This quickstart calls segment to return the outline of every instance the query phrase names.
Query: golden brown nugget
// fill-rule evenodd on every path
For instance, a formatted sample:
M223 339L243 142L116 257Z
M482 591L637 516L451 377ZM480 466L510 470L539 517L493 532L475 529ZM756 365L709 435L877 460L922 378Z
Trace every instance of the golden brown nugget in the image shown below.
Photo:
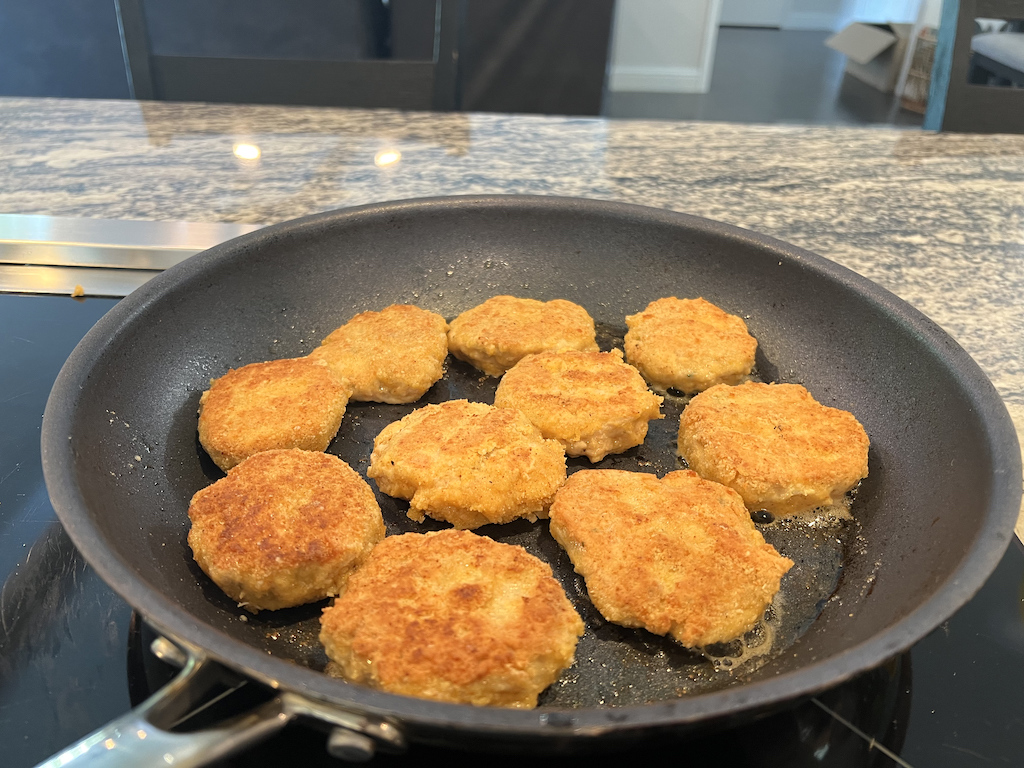
M201 444L217 465L226 471L250 456L265 450L295 448L312 451L325 451L338 430L347 405L348 391L324 363L302 357L245 365L211 381L211 387L200 398L198 431Z
M375 440L368 472L383 493L410 501L409 517L420 522L427 516L467 529L490 523L505 523L522 517L532 520L545 516L555 492L566 476L565 454L558 441L546 440L520 411L460 400L424 406L382 430Z
M381 512L371 488L355 471L337 457L321 453L292 449L261 452L240 463L223 478L194 494L188 512L192 525L187 539L198 564L225 593L249 611L292 607L341 593L352 571L368 557L371 550L386 534Z
M325 361L351 391L350 400L392 403L405 403L417 401L444 373L443 363L447 355L447 323L441 315L409 305L391 305L378 312L362 312L330 334L309 357Z
M487 706L530 708L537 705L537 698L573 660L577 640L585 628L547 565L521 548L463 531L448 530L425 534L409 533L388 538L375 548L366 564L350 579L347 590L322 614L320 639L329 657L349 680L389 692L433 700Z
M644 442L650 420L663 418L660 408L663 398L652 393L636 369L624 363L622 350L613 350L607 353L570 351L541 353L525 357L506 373L497 387L494 405L518 409L548 438L558 440L570 456L586 455L592 463L600 460L610 453L618 453Z
M765 542L736 492L687 470L671 472L659 480L655 475L615 470L584 470L571 475L558 493L550 511L550 532L569 555L577 572L583 576L592 603L608 621L629 627L641 627L660 635L668 634L686 647L700 647L737 638L754 627L780 587L780 579L794 564Z
M492 376L500 376L525 356L545 351L579 350L584 351L597 351L595 323L585 309L569 301L558 299L548 302L502 295L494 297L477 306L462 313L451 322L448 334L449 349L453 355Z
M734 387L716 386L694 397L682 414L677 448L690 467L705 478L719 482L737 491L750 511L764 509L777 516L790 516L838 502L868 474L868 435L852 413L819 404L804 387L794 384L767 384L750 382Z
M702 299L680 299L671 297L653 301L640 313L626 317L628 329L624 341L627 362L637 367L651 385L664 389L674 388L688 395L717 384L737 384L749 375L754 365L757 342L749 333L743 320Z

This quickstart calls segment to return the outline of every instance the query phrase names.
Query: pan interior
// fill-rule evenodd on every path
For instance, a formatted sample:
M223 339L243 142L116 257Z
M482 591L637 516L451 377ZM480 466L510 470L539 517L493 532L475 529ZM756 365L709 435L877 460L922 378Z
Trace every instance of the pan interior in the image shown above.
M566 554L550 535L546 521L484 526L474 531L502 542L519 545L552 566L554 573L588 628L577 649L575 663L541 696L541 705L564 707L615 706L645 704L720 688L755 670L783 651L810 625L836 587L841 572L844 543L856 524L820 517L812 524L779 522L758 526L769 541L797 563L784 579L782 590L763 622L742 641L712 646L702 653L683 648L670 639L608 623L590 603L583 580L575 572ZM492 403L498 379L485 376L463 362L450 358L445 375L418 403L403 405L350 402L341 431L328 449L365 475L374 437L387 425L425 404L455 399ZM328 661L318 640L320 611L327 601L290 610L248 615L222 594L192 562L193 577L203 588L207 599L225 614L239 618L229 629L260 649L322 672ZM569 473L587 468L618 469L663 474L685 467L675 454L679 417L687 400L669 395L661 410L667 418L652 423L645 444L592 465L586 458L569 458ZM181 421L181 431L170 443L184 447L178 461L200 465L209 483L224 475L195 442L194 408L189 407ZM445 529L448 525L431 520L417 523L407 518L408 503L376 492L390 535ZM603 350L622 347L623 329L599 328L599 341ZM185 563L192 558L186 543L182 542L175 549Z
M853 411L871 437L870 472L854 505L855 525L825 527L763 526L765 537L798 564L786 578L780 613L771 622L779 637L775 654L741 666L730 661L738 649L723 648L717 665L656 636L603 623L585 597L585 589L543 523L486 527L477 532L522 545L550 563L588 624L576 663L544 697L542 704L587 708L670 700L748 679L771 676L840 654L890 627L940 590L962 562L983 525L993 486L990 442L960 371L948 361L948 350L929 346L902 313L905 308L879 299L841 269L798 251L699 220L636 209L529 202L515 204L397 206L324 216L277 227L225 244L169 272L109 324L78 392L69 432L77 481L88 519L103 545L89 559L117 558L144 589L169 597L205 627L304 666L322 670L325 661L316 639L320 604L247 617L199 571L186 544L190 495L221 475L197 445L197 400L211 378L246 363L305 354L356 312L409 302L451 317L495 294L568 299L585 306L601 326L604 348L621 341L625 316L664 296L703 297L744 318L759 343L757 368L762 380L803 383L821 403ZM379 429L416 407L352 403L330 450L365 475L373 438ZM674 452L681 401L668 398L644 445L596 465L662 473L679 468ZM420 403L461 397L491 402L496 382L449 358L448 373ZM403 503L378 494L390 533L443 527L408 521ZM570 472L590 463L570 459ZM326 696L336 691L324 677Z

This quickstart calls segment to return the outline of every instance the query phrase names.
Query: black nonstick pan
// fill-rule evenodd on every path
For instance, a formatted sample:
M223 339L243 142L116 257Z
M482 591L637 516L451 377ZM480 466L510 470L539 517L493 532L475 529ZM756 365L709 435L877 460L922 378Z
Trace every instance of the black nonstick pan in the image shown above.
M958 609L985 581L1009 543L1021 498L1021 463L1015 431L998 394L971 358L935 324L880 287L812 253L733 227L669 211L590 200L501 196L413 200L342 210L276 225L222 244L167 271L122 301L90 331L63 367L47 406L42 433L43 465L52 502L76 545L101 576L170 640L162 651L185 665L172 689L75 749L88 756L102 752L140 759L174 752L176 765L197 764L303 715L330 725L336 752L357 755L415 740L477 748L514 747L551 752L664 736L753 715L838 683L903 651ZM440 704L376 692L329 677L316 636L320 604L248 617L201 574L186 544L188 501L195 491L222 476L196 442L196 409L210 379L249 362L304 355L356 312L409 302L451 317L495 294L568 299L586 307L598 324L604 349L621 342L625 318L661 296L703 297L744 318L759 343L756 374L765 381L801 383L822 403L852 411L870 436L869 471L852 505L853 521L759 524L766 538L797 562L760 631L740 643L692 652L642 631L603 623L544 522L485 527L477 532L524 546L551 564L588 625L574 664L530 712ZM279 692L261 707L212 731L179 735L153 727L185 707L223 665ZM673 442L684 400L670 394L644 445L596 465L663 474L680 467ZM417 407L352 403L330 449L365 474L373 438L381 427ZM489 402L496 383L449 357L448 372L420 403L461 397ZM442 527L408 521L403 503L378 494L390 533ZM590 464L573 458L570 472Z

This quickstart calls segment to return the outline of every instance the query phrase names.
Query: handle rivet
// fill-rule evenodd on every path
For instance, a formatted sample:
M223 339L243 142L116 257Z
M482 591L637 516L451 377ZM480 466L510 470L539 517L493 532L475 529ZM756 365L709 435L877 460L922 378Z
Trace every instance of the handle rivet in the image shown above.
M351 762L368 762L375 754L375 742L369 737L346 728L336 727L331 731L327 743L327 751L334 758Z

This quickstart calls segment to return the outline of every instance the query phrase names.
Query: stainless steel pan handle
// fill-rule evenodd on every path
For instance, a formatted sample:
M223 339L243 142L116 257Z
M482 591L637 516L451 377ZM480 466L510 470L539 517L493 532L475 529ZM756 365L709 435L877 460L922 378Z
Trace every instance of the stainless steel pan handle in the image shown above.
M169 766L187 768L204 765L268 737L296 717L311 717L333 726L328 742L328 751L336 757L352 761L370 760L378 745L389 751L404 751L406 741L394 725L337 709L293 693L283 693L249 711L210 728L188 733L175 733L168 729L206 698L212 687L231 673L197 649L181 643L181 648L160 637L153 645L155 655L182 668L173 680L135 708L39 764L37 768L100 766L104 768L136 768L140 766Z
M293 716L278 697L266 702L255 709L212 728L190 733L175 733L164 729L189 711L223 676L222 667L200 653L189 652L181 671L172 681L134 709L85 737L75 744L40 764L49 768L61 766L104 766L111 768L122 766L172 766L179 768L203 765L268 736L285 725Z

